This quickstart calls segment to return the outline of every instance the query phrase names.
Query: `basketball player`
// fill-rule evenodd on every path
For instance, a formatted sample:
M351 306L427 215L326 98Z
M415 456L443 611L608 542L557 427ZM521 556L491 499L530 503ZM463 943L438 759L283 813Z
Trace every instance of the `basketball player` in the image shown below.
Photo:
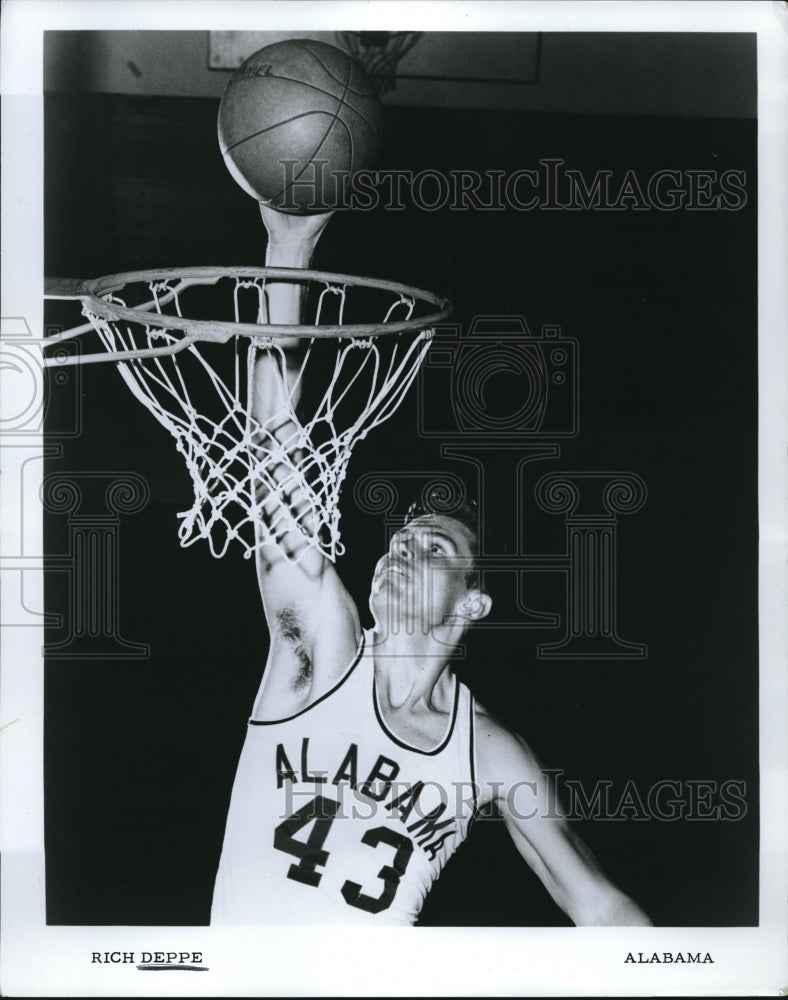
M530 748L486 712L450 671L449 660L467 629L489 613L492 599L480 589L473 562L478 548L475 530L463 518L416 509L375 566L369 605L375 626L363 631L358 610L330 561L305 543L299 524L309 524L304 499L296 488L284 497L266 497L263 516L282 525L280 545L262 545L258 558L258 578L270 636L270 649L237 771L213 899L212 924L413 924L441 868L466 836L474 813L489 806L498 809L518 850L565 913L578 925L649 924L644 912L606 879L594 858L548 799L546 781ZM282 364L261 355L254 374L251 408L257 420L270 422L279 441L297 440L292 413L300 343L286 340ZM268 262L303 268L328 217L290 217L262 208L270 236ZM298 320L299 290L282 284L270 290L269 307L280 321Z

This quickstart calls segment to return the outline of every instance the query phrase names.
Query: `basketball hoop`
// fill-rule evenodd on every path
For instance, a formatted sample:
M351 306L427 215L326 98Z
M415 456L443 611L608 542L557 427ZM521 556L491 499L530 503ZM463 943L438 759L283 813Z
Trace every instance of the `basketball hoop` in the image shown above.
M214 557L222 557L233 540L240 543L247 558L266 544L279 544L295 523L307 543L292 560L315 547L333 562L343 551L339 530L339 495L354 445L393 414L405 396L428 349L433 327L449 314L449 302L428 292L391 282L310 270L267 267L263 268L192 268L129 272L85 282L53 296L79 299L89 323L49 338L46 346L94 331L105 350L76 357L47 358L47 368L72 363L114 362L132 393L174 437L191 476L195 498L192 508L180 515L179 540L183 547L205 538ZM283 342L298 338L305 345L295 383L304 394L299 410L286 401L288 436L282 441L276 417L261 423L251 416L248 399L252 365L262 350L284 366ZM296 283L306 296L301 324L266 324L266 284ZM280 511L276 518L263 517L263 503ZM300 498L297 512L289 501L295 493ZM212 319L190 319L195 313Z

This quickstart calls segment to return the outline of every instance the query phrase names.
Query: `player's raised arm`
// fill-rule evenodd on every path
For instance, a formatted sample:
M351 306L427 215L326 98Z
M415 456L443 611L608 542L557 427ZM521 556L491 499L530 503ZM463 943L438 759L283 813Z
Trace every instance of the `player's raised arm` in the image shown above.
M255 712L287 711L320 695L348 667L361 636L357 611L330 561L306 537L315 530L315 514L310 510L308 492L293 474L303 454L302 427L294 415L300 401L302 363L305 344L296 337L278 339L276 350L258 350L252 368L249 395L250 416L261 426L259 447L270 454L269 475L281 487L275 491L261 484L258 496L261 522L257 525L258 541L273 534L278 540L259 545L257 552L258 579L271 638L269 661ZM269 238L265 265L272 267L307 268L316 243L331 215L287 215L260 203ZM269 281L266 288L267 323L276 324L297 324L300 318L303 290L301 284L291 281Z
M232 177L260 206L269 238L264 279L251 303L258 310L252 326L246 424L239 464L251 474L236 494L219 478L216 491L238 507L250 507L259 582L271 635L271 651L257 707L266 722L305 707L326 692L350 665L361 638L358 613L330 562L339 550L338 499L353 444L393 414L416 375L435 324L448 314L448 303L429 293L389 281L310 271L312 251L333 210L348 206L349 180L356 172L372 168L381 142L382 110L375 88L358 65L342 50L306 38L273 43L250 56L231 77L220 104L217 124L220 148ZM325 357L314 344L332 338L338 341L335 359L321 370L308 398L324 393L321 400L298 409L303 382L311 378L309 359ZM372 291L372 301L347 323L344 297L355 287ZM302 295L307 286L318 289L313 320L316 331L301 324ZM378 343L381 333L391 334L384 347Z
M651 921L641 908L609 881L592 853L570 827L548 786L548 780L531 751L521 738L509 732L481 711L477 716L479 778L482 790L481 804L493 802L501 813L514 843L521 855L541 880L556 903L578 926L599 926L650 925Z

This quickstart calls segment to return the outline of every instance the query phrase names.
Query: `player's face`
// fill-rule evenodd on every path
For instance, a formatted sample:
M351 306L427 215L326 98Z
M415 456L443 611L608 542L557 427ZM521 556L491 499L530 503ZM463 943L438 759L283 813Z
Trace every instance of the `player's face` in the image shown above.
M433 626L445 623L458 615L458 607L468 595L467 577L473 566L473 536L468 528L452 518L440 514L420 516L411 521L392 537L388 552L378 561L373 578L370 606L378 621L410 621L421 626L426 635Z

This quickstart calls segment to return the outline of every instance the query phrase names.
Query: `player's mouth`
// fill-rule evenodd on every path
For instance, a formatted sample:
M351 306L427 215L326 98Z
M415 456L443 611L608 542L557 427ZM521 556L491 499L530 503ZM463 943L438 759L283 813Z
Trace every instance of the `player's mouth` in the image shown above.
M407 577L403 567L399 562L385 557L379 562L372 579L372 595L378 595L382 589L399 591L400 587L405 585Z
M375 575L381 577L385 575L392 574L398 575L404 577L406 574L403 566L399 561L388 558L381 562Z

